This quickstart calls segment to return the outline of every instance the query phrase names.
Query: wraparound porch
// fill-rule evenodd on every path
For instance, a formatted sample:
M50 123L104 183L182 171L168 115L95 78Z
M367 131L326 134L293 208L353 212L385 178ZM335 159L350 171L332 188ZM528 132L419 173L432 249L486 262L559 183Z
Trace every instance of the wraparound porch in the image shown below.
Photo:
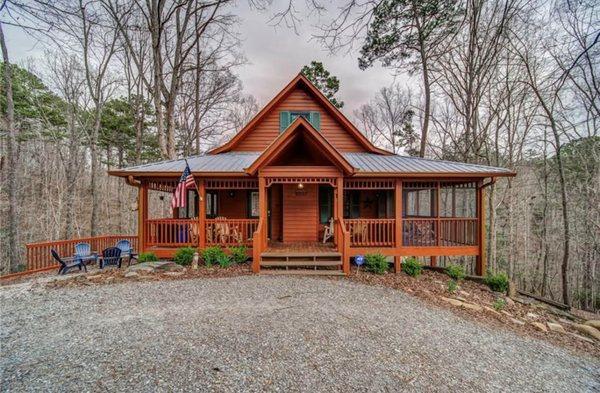
M154 252L160 257L171 257L177 248L185 246L195 247L245 245L249 248L249 253L256 259L276 243L299 252L311 253L315 250L308 246L312 242L282 241L274 235L272 216L276 207L271 204L274 198L270 190L277 185L297 188L299 184L331 188L332 203L326 203L318 198L313 202L317 205L315 221L319 219L315 236L321 242L323 229L328 224L322 224L321 216L332 220L333 236L324 247L335 248L342 255L344 272L349 270L350 257L375 252L395 257L397 270L403 256L430 256L434 265L438 256L477 256L477 271L480 275L484 270L482 255L481 232L479 213L483 182L459 180L449 181L404 181L400 179L346 179L339 177L327 177L316 180L289 177L285 179L214 179L198 179L198 194L190 199L195 201L195 207L184 213L178 212L183 218L148 218L141 220L141 249ZM140 182L140 197L147 196L150 187L157 187L156 179ZM240 203L246 202L244 209L238 206L237 217L223 216L222 212L232 212L230 204ZM140 199L140 215L144 216L144 200ZM170 192L162 179L160 191ZM261 209L261 195L267 208ZM258 218L247 218L253 214L258 214ZM185 217L186 214L197 215L193 217ZM265 186L261 193L261 183Z

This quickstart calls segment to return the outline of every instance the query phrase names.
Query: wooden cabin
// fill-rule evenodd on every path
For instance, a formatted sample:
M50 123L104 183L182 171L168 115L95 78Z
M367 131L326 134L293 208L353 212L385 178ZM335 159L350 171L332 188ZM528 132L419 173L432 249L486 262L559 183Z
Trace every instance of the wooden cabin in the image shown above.
M189 246L195 247L245 245L251 250L253 272L314 272L318 274L348 274L352 257L378 252L393 258L396 272L405 256L429 257L433 265L440 256L470 256L475 258L475 272L481 276L485 271L484 189L499 177L516 175L507 169L478 165L396 155L376 147L303 75L298 75L273 98L249 123L228 142L204 155L188 157L187 161L196 180L197 188L188 190L189 205L184 209L176 209L170 217L149 217L149 194L151 190L163 192L169 201L186 164L184 159L159 162L112 171L111 175L125 177L130 185L138 187L138 238L141 251L151 251L162 257L170 258L178 247ZM324 231L331 231L332 236L324 240Z

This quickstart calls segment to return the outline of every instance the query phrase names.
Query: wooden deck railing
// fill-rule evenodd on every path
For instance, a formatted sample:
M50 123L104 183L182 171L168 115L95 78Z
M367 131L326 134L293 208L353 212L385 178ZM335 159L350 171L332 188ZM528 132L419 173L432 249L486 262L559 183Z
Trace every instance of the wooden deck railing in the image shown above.
M206 219L206 245L243 245L252 246L252 239L258 227L259 221L258 219Z
M92 251L100 253L106 248L113 246L120 240L129 240L135 250L138 250L138 240L137 236L127 235L104 235L102 236L90 237L65 240L60 240L45 242L41 242L26 244L26 265L23 274L46 270L54 268L58 269L58 265L52 257L50 251L51 249L55 249L60 256L72 256L74 252L74 247L77 243L84 242L90 244Z
M151 219L146 221L145 242L147 246L170 247L175 247L194 246L198 244L198 221L191 219Z
M440 242L439 246L473 246L477 245L477 226L478 222L477 218L441 218L439 223L440 227L440 233L439 238Z
M403 219L403 246L408 247L427 247L440 246L444 247L461 246L472 246L477 245L477 218L442 218L407 218Z
M349 233L350 240L350 244L354 246L373 247L371 246L392 247L395 245L395 219L345 219L346 228Z

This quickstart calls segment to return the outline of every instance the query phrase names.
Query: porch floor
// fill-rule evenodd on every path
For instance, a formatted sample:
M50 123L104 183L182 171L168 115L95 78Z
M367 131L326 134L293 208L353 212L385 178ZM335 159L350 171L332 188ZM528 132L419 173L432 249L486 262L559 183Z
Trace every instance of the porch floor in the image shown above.
M276 242L270 241L267 248L263 253L263 254L326 254L337 253L337 249L333 243L329 242L324 244L320 242L296 242L290 243Z

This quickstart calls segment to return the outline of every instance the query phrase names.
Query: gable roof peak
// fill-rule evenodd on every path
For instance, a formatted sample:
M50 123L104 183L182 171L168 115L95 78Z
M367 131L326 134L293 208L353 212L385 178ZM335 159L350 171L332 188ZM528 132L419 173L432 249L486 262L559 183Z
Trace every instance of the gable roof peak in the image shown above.
M376 147L356 128L336 106L332 104L326 96L300 71L267 105L266 105L229 141L223 145L209 151L208 154L215 154L230 151L276 107L280 103L300 84L304 85L322 107L326 111L336 120L340 123L343 128L368 152L387 155L392 153Z

